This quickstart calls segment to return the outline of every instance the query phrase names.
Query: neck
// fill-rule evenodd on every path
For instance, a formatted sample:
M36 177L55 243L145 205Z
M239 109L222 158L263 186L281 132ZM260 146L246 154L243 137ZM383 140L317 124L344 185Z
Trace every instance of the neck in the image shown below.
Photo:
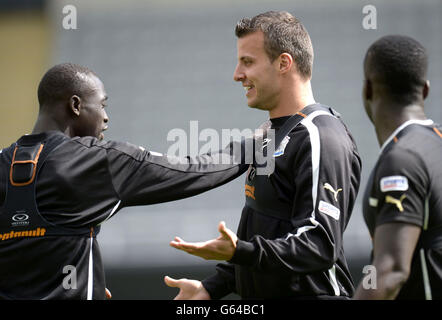
M399 126L410 120L425 120L426 118L422 105L418 104L411 104L404 106L400 104L392 102L379 101L372 110L376 110L373 115L373 121L376 131L377 139L381 147L384 143Z
M39 113L38 118L35 124L33 129L32 134L36 134L49 131L60 131L68 135L69 135L69 129L67 125L61 125L60 122L55 119L49 115L44 113Z
M279 99L279 103L273 108L269 112L269 118L276 118L295 114L301 110L306 106L316 103L313 94L310 81L303 82L299 81L292 86L286 88L282 90Z

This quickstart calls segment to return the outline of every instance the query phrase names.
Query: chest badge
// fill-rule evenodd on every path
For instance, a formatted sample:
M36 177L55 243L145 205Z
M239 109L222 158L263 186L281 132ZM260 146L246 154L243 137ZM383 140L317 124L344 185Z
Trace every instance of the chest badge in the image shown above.
M276 151L275 151L273 156L276 157L278 157L284 154L285 149L290 139L289 135L288 137L287 135L281 142Z
M265 149L263 148L266 148L268 144L272 139L268 138L265 138L263 141L262 151L263 150Z

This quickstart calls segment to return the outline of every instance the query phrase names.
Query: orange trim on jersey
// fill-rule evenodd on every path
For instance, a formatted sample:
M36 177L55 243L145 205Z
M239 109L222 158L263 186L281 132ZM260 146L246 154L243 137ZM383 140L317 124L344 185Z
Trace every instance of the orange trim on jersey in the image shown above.
M442 134L437 128L433 127L433 129L436 133L436 135L437 133L439 137L442 138Z
M395 136L393 139L393 140L396 144L398 142L398 138Z
M305 118L308 116L306 115L301 112L297 112L298 115L300 115Z
M246 183L245 188L245 195L252 198L254 200L256 200L254 195L255 187L253 186L247 185Z
M31 184L34 180L36 175L37 165L39 157L43 149L44 144L41 144L36 156L34 160L16 161L15 160L16 152L18 148L18 145L14 150L11 166L10 169L10 181L13 186L18 186L16 187L25 186ZM16 164L27 164L30 163L34 165L33 172L31 179L27 182L21 183L17 183L13 181L13 166Z

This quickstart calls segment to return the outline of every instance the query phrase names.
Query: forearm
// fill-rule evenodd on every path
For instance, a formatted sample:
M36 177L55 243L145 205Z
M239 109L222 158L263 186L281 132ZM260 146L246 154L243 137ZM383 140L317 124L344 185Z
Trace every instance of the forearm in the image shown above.
M377 226L374 236L373 245L374 249L373 254L373 271L365 277L359 286L354 297L356 299L395 299L406 281L407 281L410 274L413 255L421 230L419 226L405 223L393 222L382 224ZM371 277L370 281L366 280Z
M247 170L247 165L243 163L245 158L232 149L241 149L241 145L232 143L225 150L209 155L199 156L193 159L187 158L178 160L164 155L152 153L129 146L123 152L113 147L109 147L107 151L108 165L114 187L120 198L125 206L143 205L159 203L181 199L199 194L226 183L236 178Z
M235 292L235 276L234 265L227 263L221 263L216 266L217 271L216 274L201 281L203 286L209 294L212 299L220 299L230 293Z
M290 234L286 237L272 240L265 239L259 236L255 236L249 241L238 240L237 247L235 253L230 262L241 265L250 267L252 270L260 272L284 272L309 273L330 268L336 260L338 255L336 251L339 246L337 246L330 242L330 238L320 234L320 230L315 230L318 232L298 236Z
M360 283L353 298L357 300L392 300L396 298L400 291L403 285L406 281L408 277L406 273L402 271L395 271L391 270L386 272L382 272L374 276L374 278L370 280L370 283L364 279ZM365 277L373 276L373 274L370 274Z

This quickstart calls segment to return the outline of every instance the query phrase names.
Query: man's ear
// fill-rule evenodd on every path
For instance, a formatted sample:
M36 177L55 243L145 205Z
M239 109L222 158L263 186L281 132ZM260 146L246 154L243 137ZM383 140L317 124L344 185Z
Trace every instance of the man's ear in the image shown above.
M69 107L72 112L77 116L80 116L81 109L82 107L81 102L82 102L80 97L76 95L73 95L69 100Z
M294 63L294 61L291 55L287 53L282 53L279 57L279 71L282 73L287 73L292 67Z
M423 99L425 100L427 97L429 93L430 89L430 82L431 81L427 80L426 81L423 88Z
M363 98L368 101L372 100L373 92L372 84L370 80L366 79L365 79L364 83L363 94Z

